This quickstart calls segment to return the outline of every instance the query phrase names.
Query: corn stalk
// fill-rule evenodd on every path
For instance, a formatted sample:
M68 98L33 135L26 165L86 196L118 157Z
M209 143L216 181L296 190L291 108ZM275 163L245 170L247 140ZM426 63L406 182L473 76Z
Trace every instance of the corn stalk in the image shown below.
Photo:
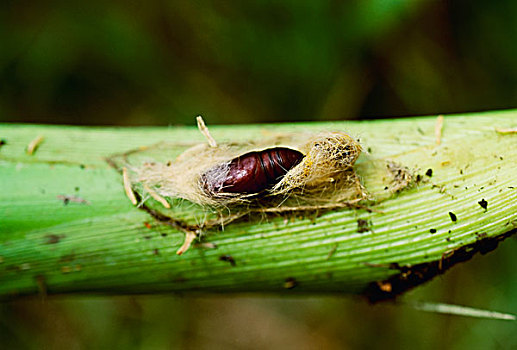
M41 293L108 293L113 294L199 291L203 292L342 293L366 294L371 300L390 298L443 272L456 263L467 260L477 252L485 253L495 248L498 241L514 233L517 226L517 135L495 131L517 127L517 110L445 116L439 144L436 139L436 117L430 117L354 122L227 126L211 126L211 133L218 142L256 139L270 133L341 130L360 138L365 151L355 166L366 190L383 198L361 207L298 213L242 220L205 231L203 239L181 256L174 254L184 240L184 232L132 205L125 195L121 175L105 161L111 155L164 141L173 145L168 157L172 159L189 147L205 141L195 127L149 127L127 128L0 124L0 137L5 143L0 148L0 296L4 298ZM396 179L387 176L385 165L391 162L406 167L413 173L413 186L396 191ZM27 146L39 136L41 142L28 155ZM193 217L199 209L193 206L187 214Z

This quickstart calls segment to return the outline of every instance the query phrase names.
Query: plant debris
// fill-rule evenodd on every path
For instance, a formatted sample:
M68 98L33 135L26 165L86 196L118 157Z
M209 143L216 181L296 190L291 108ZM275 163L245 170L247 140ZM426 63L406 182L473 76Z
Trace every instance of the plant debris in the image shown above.
M333 256L336 251L338 247L338 243L334 244L327 255L326 260L328 260Z
M367 299L373 303L386 300L393 300L399 295L421 284L430 280L436 276L442 274L456 264L470 260L478 252L484 255L498 247L499 242L516 233L515 229L499 236L480 238L475 242L444 253L441 259L415 265L400 266L399 264L395 263L390 264L389 268L399 270L399 273L383 281L372 282L363 292ZM373 267L378 268L384 266L376 266L369 264Z
M417 310L428 312L439 313L449 315L458 315L462 316L479 318L503 320L516 321L516 316L512 314L504 313L493 311L474 308L465 306L441 303L425 302L410 302L406 304Z
M498 128L497 127L496 132L503 134L508 134L517 133L517 128Z
M183 244L182 245L176 252L177 255L181 255L186 251L187 251L190 246L194 240L198 236L196 232L188 231L186 231L185 234L185 239Z
M211 249L217 249L217 245L211 242L201 242L194 244L194 247L198 248Z
M414 183L413 178L413 174L410 169L395 162L389 161L386 165L388 170L393 178L391 188L386 185L385 190L392 189L390 190L394 193L400 192L400 191L409 187Z
M435 129L435 134L436 144L439 145L441 144L442 132L443 127L444 117L443 115L439 115L436 120Z
M44 141L44 137L42 136L37 136L36 138L31 141L28 145L26 149L26 153L29 155L33 155L36 151L40 144Z
M124 189L127 196L130 200L132 204L136 206L138 202L131 186L131 184L126 167L122 168L123 178Z
M170 209L171 207L167 200L161 196L149 187L145 185L143 185L144 190L153 198L157 201L162 204L164 208Z
M196 119L197 124L198 128L200 131L205 137L210 147L217 147L217 143L213 137L211 135L203 120L202 116L197 116Z

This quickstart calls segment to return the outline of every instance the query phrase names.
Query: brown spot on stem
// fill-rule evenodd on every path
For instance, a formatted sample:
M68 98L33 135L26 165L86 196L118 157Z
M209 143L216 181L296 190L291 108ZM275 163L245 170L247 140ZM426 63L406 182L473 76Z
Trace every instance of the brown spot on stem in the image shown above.
M70 262L74 260L75 258L75 253L72 252L72 253L64 255L61 258L60 256L59 262Z
M295 288L298 284L298 283L294 277L289 277L285 279L284 284L284 288L287 289L291 289Z
M45 236L46 239L45 244L54 244L59 243L60 240L66 237L64 234L60 235L53 234L49 234Z
M225 261L230 263L232 267L236 266L236 263L234 259L231 255L223 255L219 257L220 262L221 261Z
M357 222L357 232L359 233L363 233L369 231L370 231L369 221L362 219L358 219Z

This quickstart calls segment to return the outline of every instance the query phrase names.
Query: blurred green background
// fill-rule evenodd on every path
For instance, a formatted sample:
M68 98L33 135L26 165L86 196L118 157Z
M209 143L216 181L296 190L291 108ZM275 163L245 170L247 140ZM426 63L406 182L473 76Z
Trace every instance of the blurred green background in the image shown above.
M208 124L356 119L490 110L517 107L517 1L402 1L392 0L251 1L241 2L211 1L1 1L0 6L0 122L15 122L118 125L193 125L194 115L203 114ZM220 349L278 348L287 349L407 348L433 349L438 347L456 349L517 348L517 323L431 314L388 303L374 306L354 297L326 296L283 298L272 296L182 296L82 297L59 297L27 299L0 304L0 344L2 348L52 349ZM403 299L447 302L517 313L517 273L512 262L517 240L511 237L494 252L454 268L451 272L408 294Z
M515 107L517 100L517 4L513 1L404 1L390 0L337 1L256 0L241 2L213 1L41 1L37 2L2 0L0 7L0 117L2 121L15 121L53 123L138 125L192 124L194 115L203 114L209 123L235 123L316 120L335 120L475 111Z

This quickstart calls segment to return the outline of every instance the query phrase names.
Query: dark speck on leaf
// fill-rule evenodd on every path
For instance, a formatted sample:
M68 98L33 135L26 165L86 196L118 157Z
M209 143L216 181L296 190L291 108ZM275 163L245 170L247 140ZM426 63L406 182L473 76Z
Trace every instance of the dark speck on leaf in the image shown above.
M4 139L0 139L0 147L6 145L7 143L8 142Z
M455 222L457 221L457 217L453 212L449 212L449 215L452 221Z
M437 230L433 228L431 230L430 228L430 233L433 234L437 232Z
M476 237L480 240L481 239L483 239L487 237L487 233L485 232L480 232L482 233L475 232Z
M429 177L432 177L433 173L433 171L430 167L426 172L425 175Z
M45 236L46 239L45 244L54 244L59 243L60 240L66 236L64 235L49 234Z
M219 257L220 262L221 261L225 261L230 263L232 267L233 266L236 266L236 263L234 259L231 255L223 255Z
M484 209L487 210L487 208L488 202L484 199L483 199L477 203Z
M80 166L80 169L85 169L85 165L84 164L80 164L79 168Z
M363 233L369 231L370 231L369 222L366 220L362 219L358 219L357 222L357 232L359 233Z
M65 195L58 195L56 198L62 201L63 201L64 205L68 205L70 202L83 204L86 205L90 205L90 202L80 197Z
M159 255L159 251L156 247L153 251L154 256L155 255Z

